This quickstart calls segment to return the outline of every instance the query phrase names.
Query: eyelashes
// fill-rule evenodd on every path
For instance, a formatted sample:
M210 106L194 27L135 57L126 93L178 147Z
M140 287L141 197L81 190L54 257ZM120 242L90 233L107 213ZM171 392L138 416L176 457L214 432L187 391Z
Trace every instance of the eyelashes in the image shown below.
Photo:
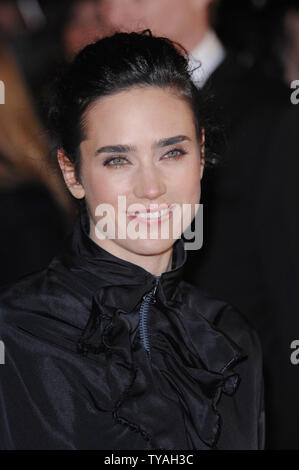
M127 157L119 156L116 156L108 158L103 162L103 166L118 168L125 166L125 162L130 163ZM176 148L169 151L164 155L162 156L162 160L177 160L184 156L187 152L183 149L180 149Z
M181 149L175 149L171 150L165 155L166 159L174 159L174 160L178 159L187 153L185 150ZM170 155L170 154L176 154L171 156Z
M103 166L117 166L115 167L123 166L122 164L118 163L111 163L119 160L125 161L129 162L128 161L126 157L112 157L107 159L103 162Z

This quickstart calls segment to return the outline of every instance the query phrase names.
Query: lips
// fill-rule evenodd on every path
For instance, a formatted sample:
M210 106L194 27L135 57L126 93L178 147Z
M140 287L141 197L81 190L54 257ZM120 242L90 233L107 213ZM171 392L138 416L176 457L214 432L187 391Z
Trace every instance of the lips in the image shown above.
M132 218L137 218L142 221L150 221L148 222L155 221L159 221L164 219L168 217L172 209L172 205L165 208L165 204L163 208L161 207L157 210L147 209L143 211L141 211L127 212L127 215Z

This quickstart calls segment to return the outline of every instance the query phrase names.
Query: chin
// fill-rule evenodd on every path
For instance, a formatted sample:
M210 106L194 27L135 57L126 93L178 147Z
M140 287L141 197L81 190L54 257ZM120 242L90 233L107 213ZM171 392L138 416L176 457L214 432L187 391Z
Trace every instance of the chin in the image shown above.
M140 255L157 255L162 253L172 248L176 240L170 239L161 240L141 239L132 240L122 245L122 247L131 252Z

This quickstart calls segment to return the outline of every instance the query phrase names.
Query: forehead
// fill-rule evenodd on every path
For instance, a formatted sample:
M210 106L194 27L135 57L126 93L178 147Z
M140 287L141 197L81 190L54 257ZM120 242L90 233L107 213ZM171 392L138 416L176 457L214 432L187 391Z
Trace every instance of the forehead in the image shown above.
M172 89L164 89L153 87L134 87L128 90L119 92L99 99L92 103L86 112L83 119L86 139L98 139L119 140L120 142L141 140L143 141L155 139L163 137L168 137L173 134L188 134L192 139L195 135L194 116L189 103Z

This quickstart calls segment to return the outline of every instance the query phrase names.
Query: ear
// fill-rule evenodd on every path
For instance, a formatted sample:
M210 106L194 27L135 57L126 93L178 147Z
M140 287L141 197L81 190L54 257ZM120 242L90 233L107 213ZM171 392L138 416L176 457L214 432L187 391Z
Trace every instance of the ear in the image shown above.
M205 163L205 129L203 128L201 129L200 146L200 162L201 168L200 179L202 179Z
M82 185L78 181L75 174L75 169L74 165L65 154L63 150L59 149L57 153L57 157L58 161L60 167L66 184L69 190L74 197L78 199L82 199L85 195L85 191Z

